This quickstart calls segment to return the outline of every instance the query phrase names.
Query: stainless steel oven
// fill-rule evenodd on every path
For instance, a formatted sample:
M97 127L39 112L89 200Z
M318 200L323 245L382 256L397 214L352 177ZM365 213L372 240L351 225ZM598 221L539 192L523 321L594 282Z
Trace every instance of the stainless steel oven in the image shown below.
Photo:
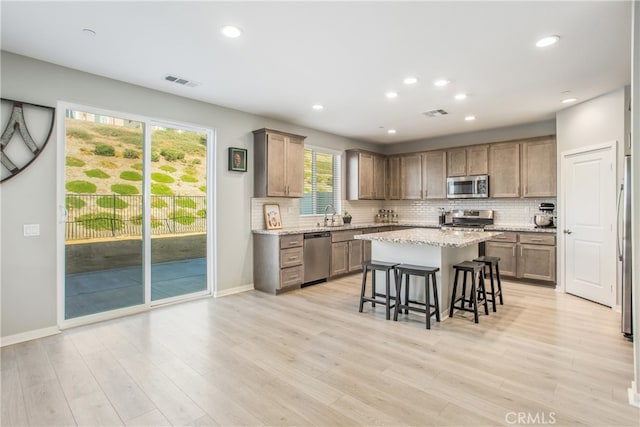
M475 176L453 177L447 177L447 198L453 199L458 198L489 198L489 175L477 175Z

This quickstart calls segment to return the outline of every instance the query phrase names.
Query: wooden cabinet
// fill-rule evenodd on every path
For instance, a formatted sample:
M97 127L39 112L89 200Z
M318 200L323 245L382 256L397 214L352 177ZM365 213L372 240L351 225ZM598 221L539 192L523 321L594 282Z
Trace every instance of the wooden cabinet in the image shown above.
M396 200L401 199L401 160L400 156L392 156L388 158L387 163L388 167L387 168L387 198L392 200Z
M364 250L363 241L354 239L355 235L362 234L362 230L348 230L346 231L337 231L331 233L331 263L330 276L332 277L356 271L361 270Z
M556 196L556 145L554 136L533 139L522 143L521 184L523 197L551 197Z
M520 144L511 142L492 144L489 147L489 177L490 197L503 198L510 197L512 198L520 196Z
M303 261L303 234L281 236L270 234L254 234L253 256L254 262L254 287L259 290L277 294L284 291L298 288L302 285L304 276Z
M386 156L360 150L346 150L347 166L347 200L369 200L374 199L378 200L385 199L386 191Z
M536 233L505 233L485 243L485 255L501 257L500 270L502 275L516 278L555 282L556 278L556 255L555 236L550 234Z
M304 136L295 135L268 129L253 130L254 138L254 197L303 197L304 187Z
M423 191L423 162L421 154L414 154L402 156L400 160L401 176L401 198L404 200L418 200L422 199Z
M446 165L446 151L431 151L423 153L424 163L424 181L423 186L425 199L446 199L446 180L447 176Z
M457 176L480 175L488 174L488 145L479 145L452 149L447 151L447 176Z

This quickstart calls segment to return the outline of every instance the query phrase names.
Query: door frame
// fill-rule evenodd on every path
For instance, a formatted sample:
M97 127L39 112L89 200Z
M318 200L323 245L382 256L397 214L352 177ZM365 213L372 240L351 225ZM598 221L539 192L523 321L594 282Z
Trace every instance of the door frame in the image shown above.
M210 297L216 294L217 286L217 245L215 237L217 234L215 216L216 212L216 170L217 136L216 129L211 127L146 116L122 111L117 111L64 101L58 101L56 113L56 130L57 148L56 171L56 207L57 214L56 247L57 322L59 330L121 317L147 311L155 307L197 299ZM151 302L151 279L150 275L151 265L151 238L149 234L142 236L144 283L144 304L69 319L65 319L65 232L66 210L65 206L66 152L66 113L68 109L127 119L144 123L143 144L150 147L151 135L146 126L160 125L173 126L206 134L210 143L207 147L207 176L206 185L212 195L207 194L207 235L206 239L207 257L206 265L207 275L207 290ZM148 204L150 200L150 150L143 150L144 179L143 203ZM150 229L151 221L148 209L144 215L144 229Z
M558 282L556 288L557 291L567 293L566 286L566 236L563 232L566 226L566 178L568 157L578 154L584 154L595 151L607 150L611 153L612 159L612 171L614 179L614 184L610 190L615 198L618 179L617 171L618 155L618 144L617 140L614 140L606 142L564 151L560 153L560 169L558 175L560 178L557 183L560 197L559 203L561 207L557 227L558 253L556 254L558 267ZM614 270L616 273L615 289L611 296L610 307L615 310L616 307L618 290L618 282L617 277L618 273L617 262ZM612 218L616 218L615 204L612 206L613 212ZM616 262L615 253L612 262Z

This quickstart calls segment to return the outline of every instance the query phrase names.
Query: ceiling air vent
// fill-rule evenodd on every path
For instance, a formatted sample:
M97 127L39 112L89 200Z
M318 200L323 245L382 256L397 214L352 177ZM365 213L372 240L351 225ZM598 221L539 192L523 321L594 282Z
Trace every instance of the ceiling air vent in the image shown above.
M432 110L424 112L423 114L428 117L435 117L447 115L449 114L446 110L442 109L434 109L436 110Z
M170 82L171 82L184 86L193 87L198 86L198 83L189 80L184 78L179 77L172 75L166 75L164 79Z

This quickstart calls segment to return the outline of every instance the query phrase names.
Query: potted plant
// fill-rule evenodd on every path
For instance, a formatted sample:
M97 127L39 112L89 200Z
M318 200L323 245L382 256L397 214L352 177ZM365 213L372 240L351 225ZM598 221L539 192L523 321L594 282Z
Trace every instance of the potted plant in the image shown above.
M343 218L343 224L350 224L352 219L352 217L351 215L347 210L343 211L342 220Z

